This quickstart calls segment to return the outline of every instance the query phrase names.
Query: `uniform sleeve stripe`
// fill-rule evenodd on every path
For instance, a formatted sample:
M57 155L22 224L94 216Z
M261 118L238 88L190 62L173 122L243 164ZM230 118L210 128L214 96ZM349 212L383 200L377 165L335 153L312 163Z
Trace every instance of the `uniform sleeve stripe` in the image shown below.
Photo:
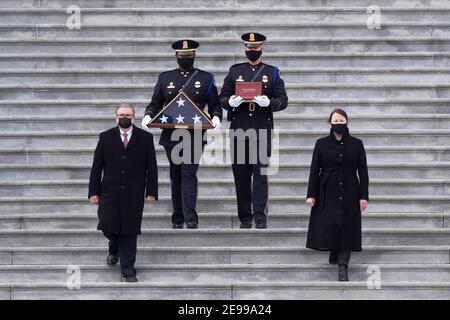
M276 83L278 74L278 70L275 66L274 68L273 75L272 87L274 87Z
M210 81L207 91L206 95L207 95L208 97L211 92L214 82L214 77L215 76L211 75Z

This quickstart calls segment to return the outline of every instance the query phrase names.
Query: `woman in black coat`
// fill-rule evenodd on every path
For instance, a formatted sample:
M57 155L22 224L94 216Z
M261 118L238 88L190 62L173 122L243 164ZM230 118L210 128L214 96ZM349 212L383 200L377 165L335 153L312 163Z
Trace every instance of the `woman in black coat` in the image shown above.
M330 114L329 123L331 127L330 135L317 140L312 159L306 202L312 207L311 211L306 248L330 252L329 264L339 264L339 281L348 281L348 265L352 251L361 251L361 211L365 210L369 201L368 192L369 179L365 149L362 141L350 135L347 125L348 117L344 110L336 109Z

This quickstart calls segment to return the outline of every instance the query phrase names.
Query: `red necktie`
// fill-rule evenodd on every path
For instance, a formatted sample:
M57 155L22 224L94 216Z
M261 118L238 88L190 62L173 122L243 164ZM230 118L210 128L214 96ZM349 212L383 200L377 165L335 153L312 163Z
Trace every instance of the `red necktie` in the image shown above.
M127 148L128 142L129 142L128 140L127 133L123 133L124 137L123 143L125 148Z

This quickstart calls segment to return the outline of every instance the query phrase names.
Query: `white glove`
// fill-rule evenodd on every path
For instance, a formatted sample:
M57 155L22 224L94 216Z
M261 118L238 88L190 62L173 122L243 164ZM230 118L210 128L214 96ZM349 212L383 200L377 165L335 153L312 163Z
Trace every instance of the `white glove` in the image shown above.
M219 118L220 117L214 116L212 119L212 123L214 127L213 131L220 131L221 127L221 122Z
M256 96L253 98L253 102L254 102L260 106L261 107L268 107L270 104L270 99L265 95L261 95L263 96Z
M234 95L230 97L229 101L229 105L233 108L239 107L243 100L243 98L239 96Z
M141 124L143 129L148 129L147 125L149 124L152 119L151 118L149 115L148 115L144 116L144 117Z

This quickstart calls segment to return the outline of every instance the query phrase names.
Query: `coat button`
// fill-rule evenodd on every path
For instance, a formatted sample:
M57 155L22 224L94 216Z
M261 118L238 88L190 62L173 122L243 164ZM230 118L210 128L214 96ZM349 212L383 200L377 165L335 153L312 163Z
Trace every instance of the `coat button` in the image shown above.
M341 146L342 145L345 143L341 142Z
M339 197L339 200L343 200L343 197Z
M125 170L122 170L121 173L124 174L125 174Z
M125 190L125 186L121 186L122 191L124 188Z
M126 156L122 156L122 159L126 159Z
M249 116L252 116L254 114L250 113L249 112Z
M343 154L339 154L339 157L343 157Z
M343 182L339 182L339 185L342 186L343 184Z

